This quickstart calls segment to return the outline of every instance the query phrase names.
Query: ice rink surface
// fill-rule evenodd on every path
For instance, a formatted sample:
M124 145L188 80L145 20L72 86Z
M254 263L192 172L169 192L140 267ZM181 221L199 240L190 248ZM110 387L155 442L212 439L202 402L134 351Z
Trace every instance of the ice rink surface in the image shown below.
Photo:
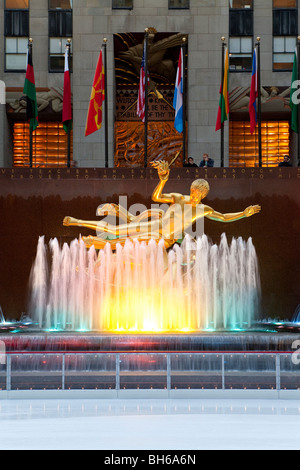
M0 400L0 450L7 450L169 450L300 450L300 401L293 400L247 399L99 399L69 399Z

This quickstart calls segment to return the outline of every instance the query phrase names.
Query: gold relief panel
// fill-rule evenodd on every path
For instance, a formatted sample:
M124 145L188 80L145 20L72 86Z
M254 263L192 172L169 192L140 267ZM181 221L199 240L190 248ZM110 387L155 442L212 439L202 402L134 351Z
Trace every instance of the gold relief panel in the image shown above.
M131 167L129 166L142 167L144 164L144 124L141 122L129 122L117 121L115 124L115 167ZM182 149L182 135L177 132L172 121L152 121L148 123L148 166L152 160L163 159L170 162L179 151L178 157L174 163L174 167L182 167L183 162Z

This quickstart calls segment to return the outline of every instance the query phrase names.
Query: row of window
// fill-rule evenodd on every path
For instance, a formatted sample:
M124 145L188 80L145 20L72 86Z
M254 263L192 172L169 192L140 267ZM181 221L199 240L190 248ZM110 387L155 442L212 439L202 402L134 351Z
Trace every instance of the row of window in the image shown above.
M230 71L240 72L245 71L251 71L252 65L253 37L253 14L254 0L229 0L229 37ZM24 71L26 64L26 55L28 38L30 34L29 29L29 0L5 0L5 19L4 23L5 45L5 71ZM297 0L273 0L273 71L288 71L292 69L293 57L298 35L298 15ZM49 0L48 6L49 42L49 72L62 72L64 67L64 50L67 38L72 37L72 0ZM112 8L133 8L133 0L112 0ZM168 0L169 8L189 8L189 0ZM70 69L72 66L72 50L70 60Z
M250 72L252 68L253 37L248 37L243 36L239 37L230 37L229 41L230 61L230 71L237 72ZM273 71L290 71L292 70L294 54L297 42L297 37L287 36L277 36L273 38Z
M24 72L26 67L26 63L28 39L27 37L7 37L5 43L5 66L6 72ZM64 52L67 44L67 40L70 36L66 37L49 37L49 72L63 72L64 68ZM72 70L72 42L70 45L69 66L70 70Z
M5 0L5 9L24 9L28 8L29 0ZM72 9L72 0L49 0L49 9ZM188 9L190 5L190 0L168 0L168 9ZM134 0L112 0L112 9L133 9L134 5L133 6Z
M4 24L5 46L5 71L24 71L26 67L26 59L28 39L30 35L29 26L29 0L5 0ZM72 37L72 4L73 0L49 0L48 5L49 10L48 14L49 52L49 72L62 72L64 69L64 52L67 39ZM69 67L72 68L72 50L71 50Z
M63 129L62 123L58 122L41 122L39 126L33 133L33 167L66 167L68 150L67 136ZM250 134L250 123L242 121L230 121L229 126L229 167L256 167L259 165L258 158L258 133L257 128L254 134ZM277 167L279 162L283 160L283 156L290 153L290 131L289 122L285 121L262 121L262 167ZM13 167L25 167L29 165L29 127L28 123L22 122L15 122L13 129ZM120 163L124 149L118 147L115 155L116 163ZM71 137L71 162L73 155L73 140ZM141 125L138 123L131 123L131 136L133 127ZM124 134L124 128L121 133ZM157 127L155 131L157 134Z
M230 0L229 23L229 40L230 62L230 70L239 72L246 71L251 71L252 65L253 37L253 16L254 0ZM273 71L289 71L292 69L294 53L297 41L298 31L298 9L297 0L273 0Z
M236 9L243 9L248 10L253 8L254 0L229 0L229 7L231 10ZM29 0L5 0L5 9L28 9L29 5ZM290 9L297 8L297 0L273 0L273 8L278 9ZM49 9L72 9L72 0L49 0ZM133 9L134 5L134 0L112 0L112 9ZM190 5L190 0L168 0L168 9L189 9Z
M112 8L115 9L133 9L134 7L134 0L112 0ZM189 9L190 0L168 0L168 8L171 9Z

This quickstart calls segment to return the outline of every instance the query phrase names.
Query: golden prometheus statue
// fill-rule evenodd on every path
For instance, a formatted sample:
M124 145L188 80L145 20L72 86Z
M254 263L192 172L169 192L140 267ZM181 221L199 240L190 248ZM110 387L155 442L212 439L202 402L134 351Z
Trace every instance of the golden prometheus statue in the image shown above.
M178 193L163 193L164 187L168 180L170 172L170 164L165 161L151 163L157 170L160 181L152 195L152 200L157 203L169 205L168 210L156 209L146 210L135 216L120 205L106 203L96 213L101 216L112 215L118 217L121 223L113 225L104 220L98 221L86 221L67 216L63 221L63 226L75 226L89 228L97 232L97 236L81 237L87 248L93 246L97 249L103 249L108 242L113 250L119 242L123 247L128 239L147 243L151 240L155 240L158 244L162 239L166 248L170 248L179 240L183 239L187 230L197 221L205 217L211 220L227 223L257 214L262 208L258 205L249 206L242 212L221 214L202 202L209 192L209 183L203 179L197 179L191 184L189 196ZM109 239L108 236L114 236L114 239Z

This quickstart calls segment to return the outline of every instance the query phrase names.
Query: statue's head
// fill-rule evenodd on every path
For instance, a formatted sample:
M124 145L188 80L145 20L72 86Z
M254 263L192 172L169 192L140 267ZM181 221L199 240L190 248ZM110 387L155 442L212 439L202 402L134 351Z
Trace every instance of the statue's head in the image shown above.
M206 197L209 191L209 185L207 181L203 179L197 179L191 184L190 193L191 200L201 202L199 201Z

